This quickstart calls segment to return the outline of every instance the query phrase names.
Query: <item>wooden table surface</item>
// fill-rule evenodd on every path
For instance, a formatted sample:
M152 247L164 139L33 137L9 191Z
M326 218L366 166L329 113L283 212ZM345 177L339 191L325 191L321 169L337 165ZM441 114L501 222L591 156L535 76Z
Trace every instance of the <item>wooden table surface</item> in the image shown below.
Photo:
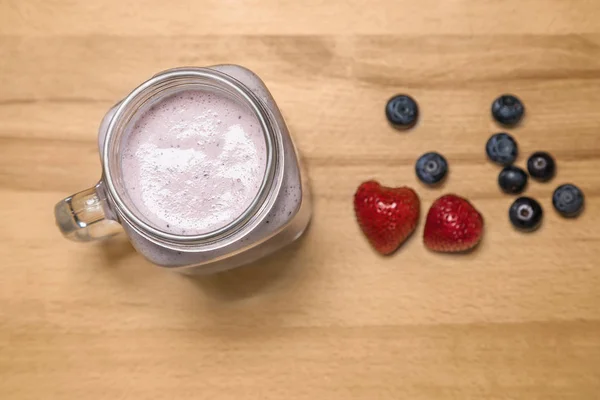
M599 399L600 389L600 2L592 0L310 0L295 2L275 0L132 1L0 0L0 399L169 399L321 399L326 400L371 399ZM101 174L96 145L97 127L106 110L153 73L173 66L239 63L256 71L270 87L306 160L314 195L314 220L303 240L253 266L196 280L154 267L137 255L123 236L104 243L79 244L63 240L54 225L53 206L61 198L93 185ZM354 221L351 198L358 183L370 177L391 185L409 185L419 189L424 214L433 200L447 191L466 195L484 214L487 232L481 246L472 254L452 256L429 253L421 243L422 227L394 257L384 258L373 253ZM552 151L558 162L558 176L550 184L531 183L526 193L540 200L545 210L545 225L535 234L520 234L511 229L506 212L513 198L500 193L495 180L499 169L485 160L484 143L497 130L488 110L496 95L512 91L524 100L528 113L523 125L512 131L521 146L520 167L533 150ZM398 133L388 126L382 112L387 98L403 91L417 98L423 114L419 125L408 133ZM416 157L430 149L444 153L452 170L444 189L432 190L418 184L413 170ZM586 192L587 209L578 220L562 220L551 208L552 189L563 182L575 182Z

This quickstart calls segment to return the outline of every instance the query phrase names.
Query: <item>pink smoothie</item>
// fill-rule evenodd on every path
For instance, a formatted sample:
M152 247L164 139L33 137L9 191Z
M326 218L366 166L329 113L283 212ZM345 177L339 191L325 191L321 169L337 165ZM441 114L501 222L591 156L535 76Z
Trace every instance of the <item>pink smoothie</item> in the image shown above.
M266 143L259 122L253 113L233 100L214 93L197 90L185 90L163 98L131 122L126 130L122 144L122 172L127 192L132 203L151 225L173 234L193 235L211 232L232 222L244 212L258 194L266 170Z

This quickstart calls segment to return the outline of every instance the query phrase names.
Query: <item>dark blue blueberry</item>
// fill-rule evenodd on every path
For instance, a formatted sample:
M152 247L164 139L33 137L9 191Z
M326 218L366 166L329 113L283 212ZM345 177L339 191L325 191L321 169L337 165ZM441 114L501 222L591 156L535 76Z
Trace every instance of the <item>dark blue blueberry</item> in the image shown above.
M527 167L528 171L532 178L543 182L548 181L554 177L556 168L554 159L549 153L545 152L534 152L529 158L527 163Z
M570 184L565 184L560 186L554 191L553 198L553 206L563 217L575 217L580 214L584 207L584 196L582 191L577 186Z
M421 156L416 163L416 172L417 176L423 183L432 185L441 182L448 172L448 163L444 157L438 153L434 152L430 152Z
M408 129L414 126L417 121L419 113L418 106L414 99L406 95L397 95L389 100L386 106L386 116L389 122L395 127L399 129Z
M502 95L494 101L491 108L492 114L495 120L504 125L515 125L522 119L525 110L523 104L516 96L510 95Z
M532 231L538 228L542 222L543 212L541 205L534 199L527 197L520 197L514 201L509 210L509 218L514 227L520 230L527 231Z
M519 194L523 192L526 186L528 181L528 177L525 171L518 167L510 165L503 168L498 177L498 183L503 192L510 194Z
M516 142L513 137L506 133L497 133L490 137L486 144L486 152L490 160L501 165L510 165L515 161L518 155L518 147Z

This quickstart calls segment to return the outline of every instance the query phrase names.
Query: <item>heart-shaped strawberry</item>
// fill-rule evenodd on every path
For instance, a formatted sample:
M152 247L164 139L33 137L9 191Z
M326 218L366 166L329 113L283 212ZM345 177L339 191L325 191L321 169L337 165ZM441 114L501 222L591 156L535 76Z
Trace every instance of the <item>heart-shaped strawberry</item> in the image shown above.
M470 202L463 198L452 194L448 194L437 199L432 205L428 213L424 230L424 242L427 248L434 251L441 252L459 252L468 250L474 247L478 244L482 237L484 224L482 216L473 206Z
M420 201L415 191L407 187L393 188L382 186L377 181L369 181L361 184L354 195L354 207L357 220L363 232L375 250L385 255L393 253L414 231L419 218L420 210Z

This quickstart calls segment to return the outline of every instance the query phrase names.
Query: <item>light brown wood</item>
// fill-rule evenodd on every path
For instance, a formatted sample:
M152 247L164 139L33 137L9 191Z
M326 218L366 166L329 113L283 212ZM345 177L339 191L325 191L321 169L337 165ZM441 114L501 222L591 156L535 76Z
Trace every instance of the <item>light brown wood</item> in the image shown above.
M134 1L0 0L0 400L48 399L289 399L437 399L599 399L600 389L600 2L581 0L312 0L291 2L274 0ZM285 116L307 163L314 193L314 220L306 236L288 249L246 268L194 280L151 266L132 250L124 237L85 246L63 240L54 225L52 207L59 199L92 185L101 174L96 145L97 125L107 109L153 73L174 66L226 63L239 63L256 71L268 84ZM354 222L351 199L357 185L367 178L418 188L424 213L434 199L446 191L467 195L486 217L486 235L481 246L472 254L455 256L432 254L422 247L422 227L396 255L382 259L371 250ZM486 161L483 144L498 127L490 119L489 106L496 95L512 91L524 99L528 113L523 125L514 131L523 152L518 162L523 167L527 154L540 149L552 152L558 160L559 174L551 184L531 183L527 193L539 199L546 212L542 230L528 235L513 231L506 217L511 198L500 194L495 180L499 169ZM411 132L399 133L388 127L382 112L387 98L398 92L409 92L421 103L422 122ZM412 170L417 157L430 149L446 154L452 173L441 191L419 186ZM563 220L553 212L549 196L558 183L573 181L587 193L587 209L579 220Z

